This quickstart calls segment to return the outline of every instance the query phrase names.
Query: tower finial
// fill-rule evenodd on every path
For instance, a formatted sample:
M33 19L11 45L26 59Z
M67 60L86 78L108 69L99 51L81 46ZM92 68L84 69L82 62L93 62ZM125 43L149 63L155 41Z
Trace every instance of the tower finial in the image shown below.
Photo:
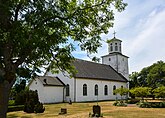
M114 30L114 34L113 32L114 36L115 39L115 36L116 32Z

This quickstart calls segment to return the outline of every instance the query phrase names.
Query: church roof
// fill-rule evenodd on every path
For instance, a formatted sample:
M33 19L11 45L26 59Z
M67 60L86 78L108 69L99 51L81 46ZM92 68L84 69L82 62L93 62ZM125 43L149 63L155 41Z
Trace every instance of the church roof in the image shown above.
M115 41L118 41L123 42L121 40L116 38L115 36L114 38L113 38L109 40L107 40L107 44L108 43Z
M119 81L123 82L127 82L127 79L115 70L109 65L101 64L87 61L78 59L77 58L74 62L74 65L77 71L78 71L76 75L75 74L75 78L81 78L96 79L100 80L100 79L104 80Z
M65 86L65 84L57 77L43 76L39 77L38 78L44 86Z

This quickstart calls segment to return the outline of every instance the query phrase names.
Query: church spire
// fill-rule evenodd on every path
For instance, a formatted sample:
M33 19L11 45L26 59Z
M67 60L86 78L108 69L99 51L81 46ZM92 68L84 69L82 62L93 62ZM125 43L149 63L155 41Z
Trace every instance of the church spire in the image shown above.
M116 32L114 31L113 33L114 37L112 39L108 40L107 39L108 47L109 54L112 53L117 53L115 52L119 53L122 53L121 48L121 43L122 41L121 40L116 38Z

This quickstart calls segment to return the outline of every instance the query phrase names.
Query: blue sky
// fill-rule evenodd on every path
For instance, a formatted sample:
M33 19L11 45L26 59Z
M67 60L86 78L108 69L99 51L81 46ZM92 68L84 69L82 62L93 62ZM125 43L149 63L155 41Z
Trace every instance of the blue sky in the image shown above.
M113 34L114 30L117 32L116 35L117 38L122 40L122 53L130 57L129 60L129 68L130 73L135 71L139 72L141 69L154 63L160 60L161 60L165 61L165 0L124 0L124 2L128 3L126 10L121 13L115 12L115 19L114 23L115 23L113 28L109 29L109 33L106 35L101 35L102 39L105 40L113 38ZM99 57L108 54L108 48L106 43L102 41L102 47L98 49L98 53L92 55ZM88 60L91 60L86 56L86 52L83 52L79 50L76 51L72 54L77 58Z

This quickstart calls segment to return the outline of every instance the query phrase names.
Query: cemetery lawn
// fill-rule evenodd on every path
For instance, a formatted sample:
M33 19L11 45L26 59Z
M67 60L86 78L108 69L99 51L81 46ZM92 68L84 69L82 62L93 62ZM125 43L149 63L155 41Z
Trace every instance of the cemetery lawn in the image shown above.
M71 105L70 105L67 103L54 104L50 104L44 105L45 109L46 109L44 113L34 114L36 113L31 113L29 114L22 111L13 112L9 112L7 115L7 118L89 118L89 113L92 113L92 106L97 104L96 102L91 102L93 103L74 103ZM101 113L103 114L103 118L165 118L165 108L140 108L134 105L130 105L126 107L117 107L112 105L113 103L113 101L108 101L104 102L99 102L98 105L102 106L101 107ZM69 112L65 115L59 115L61 108L67 108L67 112Z

